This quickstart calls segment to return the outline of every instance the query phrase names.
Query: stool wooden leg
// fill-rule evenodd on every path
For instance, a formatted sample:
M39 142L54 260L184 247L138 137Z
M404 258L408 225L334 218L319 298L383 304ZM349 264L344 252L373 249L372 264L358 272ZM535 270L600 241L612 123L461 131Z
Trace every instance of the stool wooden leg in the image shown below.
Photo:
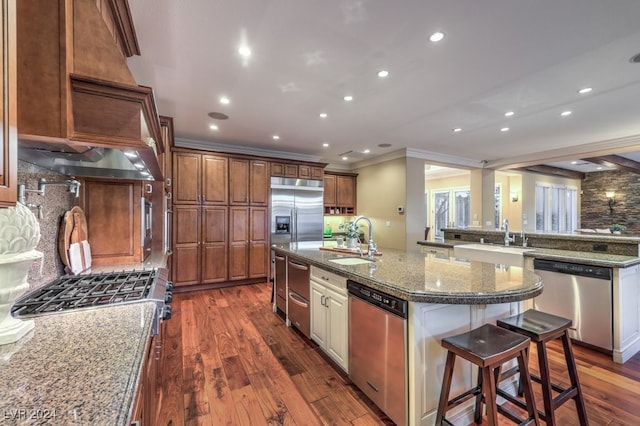
M520 373L519 388L521 388L525 398L528 416L533 419L535 425L539 425L539 419L534 397L531 379L528 369L528 354L527 350L522 350L517 358Z
M566 330L561 338L562 340L566 363L571 384L571 386L575 388L577 392L573 398L575 402L577 412L579 418L580 426L587 426L588 424L586 409L577 372L577 368L573 354L571 341Z
M482 392L484 395L488 422L489 426L497 426L498 424L496 400L496 382L494 373L490 367L486 367L482 369L483 380L482 387Z
M476 397L475 407L474 420L476 424L482 424L482 400L483 396L482 389L483 379L482 368L478 366L477 385L481 390Z
M542 341L537 343L537 348L540 373L540 380L542 388L542 392L544 407L544 414L543 419L548 426L556 426L552 389L549 365L546 348L546 342Z
M456 355L452 352L448 351L446 361L445 367L443 375L443 379L440 397L435 424L437 425L441 425L444 417L448 409L448 403L450 390L455 362Z

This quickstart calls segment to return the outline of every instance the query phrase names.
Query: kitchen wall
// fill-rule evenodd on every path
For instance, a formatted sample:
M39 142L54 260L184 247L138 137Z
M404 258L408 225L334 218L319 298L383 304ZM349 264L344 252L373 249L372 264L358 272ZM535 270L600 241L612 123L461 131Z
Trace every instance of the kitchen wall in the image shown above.
M374 241L381 247L387 247L396 249L405 250L407 238L406 221L405 215L397 213L397 206L406 206L406 194L407 158L400 158L356 169L358 174L357 183L357 213L371 218L374 229ZM368 231L365 224L361 229L368 235Z
M618 223L627 227L626 234L640 234L640 174L615 170L587 173L582 183L581 214L581 228L607 228L614 223ZM615 190L613 211L610 212L605 191Z
M26 202L29 204L42 205L43 218L39 219L41 238L36 250L43 252L43 259L34 262L29 272L28 279L30 286L29 291L32 291L55 279L64 274L63 266L58 253L58 233L60 221L65 212L78 203L74 195L66 192L66 186L50 185L45 188L45 196L33 193L26 192ZM26 189L38 189L38 182L41 177L53 182L65 181L68 177L19 160L18 167L18 184L26 184ZM33 211L37 218L38 211L33 209Z

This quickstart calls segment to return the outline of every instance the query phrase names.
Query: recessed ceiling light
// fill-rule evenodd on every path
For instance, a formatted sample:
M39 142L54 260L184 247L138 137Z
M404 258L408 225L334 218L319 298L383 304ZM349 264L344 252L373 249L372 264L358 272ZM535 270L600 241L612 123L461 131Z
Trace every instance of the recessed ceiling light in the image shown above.
M598 167L595 169L599 170L602 170L602 167Z
M585 94L591 92L593 89L590 87L586 87L579 90L578 91L579 94Z
M320 118L327 118L328 114L326 113L321 113L319 114Z
M383 78L388 76L389 74L390 73L386 70L380 70L379 72L378 70L377 76Z
M500 129L501 132L505 132L509 131L509 127L504 127Z
M461 132L462 130L462 128L458 128L460 127L452 129L454 133L455 132Z
M323 143L322 146L326 148L327 147L329 147L329 143Z
M241 56L246 57L252 56L251 55L252 53L250 48L247 46L241 46L238 50L238 52Z
M220 98L219 101L221 104L225 104L225 105L230 103L230 99L224 96Z
M271 137L275 140L279 140L280 138L280 136L278 135L274 135Z
M369 149L366 149L362 152L366 154L370 153L370 150Z
M561 114L561 116L568 116L572 114L572 111L563 111Z
M212 130L218 130L218 126L214 124L212 124L208 127Z
M353 100L353 96L349 95L345 95L343 99L346 101L351 101Z
M504 114L505 117L510 117L514 115L514 112L513 111L509 111Z
M430 41L433 42L437 42L441 41L444 37L444 33L440 32L434 32L429 38Z
M387 148L392 146L391 144L387 143L382 143L377 145L379 146L377 147L383 148Z
M342 159L342 160L346 160L344 161L348 160L348 157L347 156L343 156Z
M571 164L575 165L576 163L577 165L577 161L571 161Z

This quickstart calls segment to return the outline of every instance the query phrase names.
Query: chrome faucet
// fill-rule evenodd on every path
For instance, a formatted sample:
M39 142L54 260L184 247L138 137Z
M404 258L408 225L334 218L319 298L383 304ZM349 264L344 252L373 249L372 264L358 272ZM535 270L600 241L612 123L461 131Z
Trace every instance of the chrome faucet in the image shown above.
M522 247L527 247L528 243L528 239L526 236L525 231L523 226L521 233Z
M515 242L515 238L510 236L509 231L509 223L508 219L504 219L503 223L503 227L505 232L504 240L505 246L509 246L511 242Z
M358 231L357 230L357 223L361 220L365 220L368 224L369 233L368 242L368 258L373 261L375 253L377 253L377 247L373 240L373 229L371 221L368 217L364 216L358 216L352 223L351 227L354 232ZM361 256L363 256L361 248L359 251Z

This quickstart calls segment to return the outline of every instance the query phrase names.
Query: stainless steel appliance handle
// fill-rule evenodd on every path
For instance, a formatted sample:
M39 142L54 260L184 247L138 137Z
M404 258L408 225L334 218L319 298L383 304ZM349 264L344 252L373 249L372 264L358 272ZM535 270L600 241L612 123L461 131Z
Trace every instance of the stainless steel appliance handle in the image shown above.
M306 271L310 268L307 265L299 264L292 261L289 261L289 265L295 268L301 270Z
M289 295L290 300L294 303L304 308L306 308L309 306L305 299L293 292L290 292Z
M297 216L297 208L293 206L292 211L292 243L293 241L297 242L298 241L298 237L297 233L298 229Z

